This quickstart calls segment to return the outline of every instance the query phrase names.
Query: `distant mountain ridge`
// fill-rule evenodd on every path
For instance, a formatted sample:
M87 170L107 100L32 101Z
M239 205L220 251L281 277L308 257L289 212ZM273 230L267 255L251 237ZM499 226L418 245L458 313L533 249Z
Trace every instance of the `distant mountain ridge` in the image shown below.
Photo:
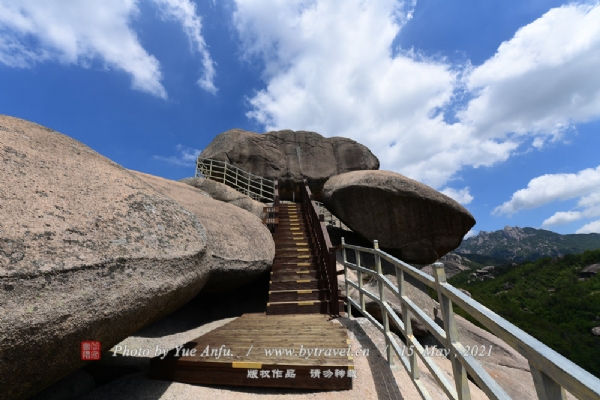
M541 257L558 257L567 254L575 254L582 253L586 250L600 249L600 234L596 233L584 234L571 234L563 235L542 229L513 227L507 226L501 230L490 232L483 231L474 236L464 239L460 246L452 252L481 263L493 260L508 262L520 262L530 260L535 260Z

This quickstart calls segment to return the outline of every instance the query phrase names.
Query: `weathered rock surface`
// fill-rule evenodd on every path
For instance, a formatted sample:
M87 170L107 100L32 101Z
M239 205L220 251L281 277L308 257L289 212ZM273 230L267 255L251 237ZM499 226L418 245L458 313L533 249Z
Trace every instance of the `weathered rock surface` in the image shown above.
M136 176L146 182L154 189L170 197L197 217L207 232L207 253L202 266L210 271L210 276L202 291L220 291L234 289L250 282L270 269L275 253L275 245L271 234L267 228L257 216L236 206L198 195L198 189L187 184L173 181L135 171Z
M440 258L437 262L442 262L444 265L447 279L451 278L459 273L470 269L466 264L470 263L468 260L456 254L449 253ZM433 269L431 265L428 265L420 269L424 272L433 275Z
M420 264L432 263L447 253L459 246L464 236L475 223L474 217L462 206L450 198L425 185L396 173L388 171L354 171L332 177L325 183L323 191L323 201L325 206L352 230L370 241L379 240L379 246L403 261Z
M258 217L263 219L263 209L266 205L265 204L255 200L222 183L211 180L198 177L184 178L179 182L182 182L197 188L210 195L213 199L225 202L234 205L252 213Z
M154 189L130 172L73 139L45 127L16 118L0 116L0 267L0 385L3 397L19 399L30 396L82 366L79 350L81 340L100 340L104 348L109 347L146 325L170 313L194 297L203 287L217 261L222 265L229 264L238 252L241 239L248 241L263 226L256 217L238 208L201 196L197 197L212 205L204 221L169 197ZM234 211L245 215L237 227L239 234L228 241L227 225L211 219L229 215L238 218ZM266 260L271 254L269 249L257 246L254 250ZM219 215L209 214L222 207L231 207ZM215 244L225 248L222 253L212 251ZM224 225L220 231L215 226L219 224Z
M299 186L293 182L299 182L306 176L310 187L317 200L320 198L323 185L329 177L353 170L373 170L379 168L379 161L367 147L350 139L339 137L326 138L315 132L283 130L259 134L238 129L232 129L218 135L201 153L200 157L225 161L254 174L270 179L279 179L281 199L291 199L293 190L299 197Z

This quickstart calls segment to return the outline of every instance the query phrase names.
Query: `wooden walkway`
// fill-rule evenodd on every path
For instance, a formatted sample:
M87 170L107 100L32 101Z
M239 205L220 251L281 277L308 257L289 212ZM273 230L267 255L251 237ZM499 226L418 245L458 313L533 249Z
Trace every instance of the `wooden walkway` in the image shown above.
M264 314L246 314L169 352L164 359L152 358L150 365L150 378L196 384L292 388L301 389L342 390L352 388L353 356L346 328L330 319L330 294L327 289L325 272L319 262L315 240L306 221L306 217L302 204L280 204L277 210L278 225L273 233L276 250L271 276L268 303Z
M276 250L271 275L269 294L269 301L267 305L267 314L279 314L330 313L330 294L327 289L327 280L325 272L318 261L317 249L310 231L310 227L306 219L306 213L302 204L281 204L278 209L278 224L273 235Z
M353 361L346 329L341 325L329 320L327 316L322 314L284 315L246 314L186 344L182 350L174 349L162 360L155 358L151 360L150 378L197 384L341 390L351 388L352 380L349 376L349 371L353 371Z

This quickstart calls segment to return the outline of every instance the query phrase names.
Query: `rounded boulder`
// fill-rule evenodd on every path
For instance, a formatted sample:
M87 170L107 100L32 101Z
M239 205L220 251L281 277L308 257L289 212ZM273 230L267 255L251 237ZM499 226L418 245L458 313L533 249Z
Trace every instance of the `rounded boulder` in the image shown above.
M454 200L426 185L391 171L354 171L332 177L325 183L323 191L323 201L325 206L351 229L369 241L378 240L380 248L406 262L421 264L432 263L459 246L464 236L475 224L475 219L467 210Z

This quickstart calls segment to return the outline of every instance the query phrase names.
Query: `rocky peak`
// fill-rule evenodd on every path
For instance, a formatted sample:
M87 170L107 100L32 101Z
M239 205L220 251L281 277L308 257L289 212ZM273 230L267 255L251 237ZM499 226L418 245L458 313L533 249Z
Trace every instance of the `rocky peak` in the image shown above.
M306 176L310 187L317 200L321 198L322 187L330 177L347 172L359 170L379 170L379 161L367 147L348 138L336 137L325 138L317 132L284 130L273 131L262 134L236 129L232 129L218 135L201 153L199 157L226 161L244 170L268 179L278 179L281 199L291 199L294 191L299 197L299 182Z

